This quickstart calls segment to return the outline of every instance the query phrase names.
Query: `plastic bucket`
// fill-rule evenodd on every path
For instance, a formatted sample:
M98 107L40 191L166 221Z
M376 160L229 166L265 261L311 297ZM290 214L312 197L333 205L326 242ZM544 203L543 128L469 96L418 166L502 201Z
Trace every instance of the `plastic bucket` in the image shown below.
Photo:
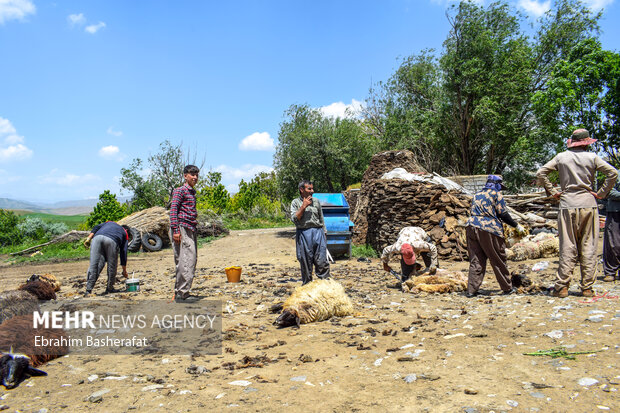
M235 283L241 282L240 281L241 271L241 267L237 266L229 266L231 267L226 267L225 270L228 282Z
M129 292L136 292L140 291L140 280L136 278L134 278L126 280L126 291Z

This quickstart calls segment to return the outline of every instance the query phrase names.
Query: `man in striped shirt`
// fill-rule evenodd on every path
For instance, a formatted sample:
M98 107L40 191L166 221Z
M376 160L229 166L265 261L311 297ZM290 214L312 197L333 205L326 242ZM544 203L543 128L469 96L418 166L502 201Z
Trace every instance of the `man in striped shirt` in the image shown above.
M172 194L170 212L170 233L174 254L176 269L175 300L180 301L187 300L190 296L190 291L194 276L197 260L197 242L196 229L197 223L196 192L194 188L198 180L199 168L193 165L188 165L183 169L185 184L175 189Z

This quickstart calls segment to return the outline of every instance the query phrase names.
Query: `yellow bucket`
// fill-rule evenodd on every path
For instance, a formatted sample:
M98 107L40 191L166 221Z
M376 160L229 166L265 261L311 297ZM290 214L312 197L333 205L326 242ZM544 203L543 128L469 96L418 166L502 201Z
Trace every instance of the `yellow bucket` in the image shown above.
M236 283L240 282L241 272L241 267L237 266L229 266L231 267L226 267L225 270L228 282L235 283Z

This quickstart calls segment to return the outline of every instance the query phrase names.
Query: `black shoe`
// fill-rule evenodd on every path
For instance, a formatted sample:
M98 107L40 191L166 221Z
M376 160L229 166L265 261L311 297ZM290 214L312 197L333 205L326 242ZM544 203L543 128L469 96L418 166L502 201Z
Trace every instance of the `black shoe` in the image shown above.
M467 298L471 298L475 297L480 293L476 292L472 293L468 292L466 292L466 296Z
M106 289L103 295L107 295L107 294L123 292L123 290L121 290L113 288L114 289Z
M175 302L189 303L193 303L198 301L200 298L198 297L189 295L185 297L182 297L178 295L175 298Z
M84 297L90 297L92 295L92 291L90 290L86 290L83 294Z
M511 289L507 291L503 291L502 294L503 295L510 295L515 294L517 293L517 289L513 287L512 289L511 287Z

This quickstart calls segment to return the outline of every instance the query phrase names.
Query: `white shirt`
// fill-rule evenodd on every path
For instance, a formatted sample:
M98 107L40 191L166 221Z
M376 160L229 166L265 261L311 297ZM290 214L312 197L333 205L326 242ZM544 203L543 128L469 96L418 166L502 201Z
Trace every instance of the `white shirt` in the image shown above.
M427 233L420 227L405 227L399 232L397 241L393 244L384 248L381 258L383 262L388 263L391 257L395 255L400 254L402 245L406 243L411 245L417 257L422 252L430 252L431 258L431 265L437 267L438 265L438 256L436 247L433 243L425 241L428 237Z

